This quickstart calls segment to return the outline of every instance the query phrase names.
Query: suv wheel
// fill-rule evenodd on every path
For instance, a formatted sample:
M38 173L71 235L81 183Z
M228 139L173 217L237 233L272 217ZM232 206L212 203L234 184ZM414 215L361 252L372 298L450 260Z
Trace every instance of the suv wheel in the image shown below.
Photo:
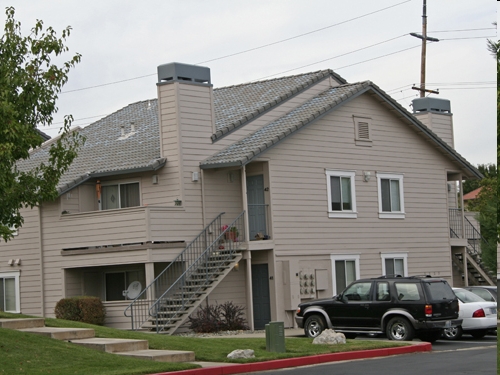
M461 338L463 333L462 327L461 326L457 326L455 327L443 329L443 337L450 340L457 340Z
M326 325L323 318L318 315L313 315L307 318L304 326L304 330L307 337L314 338L320 335L323 330L324 330Z
M411 324L406 318L397 316L389 320L386 330L388 339L398 341L412 341L415 335L415 330Z

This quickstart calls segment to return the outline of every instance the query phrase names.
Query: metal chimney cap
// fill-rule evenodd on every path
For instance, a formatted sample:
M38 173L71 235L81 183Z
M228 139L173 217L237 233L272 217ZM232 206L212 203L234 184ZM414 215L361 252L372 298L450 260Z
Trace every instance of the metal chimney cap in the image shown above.
M205 67L174 62L161 65L159 65L157 69L158 73L158 83L175 81L180 82L188 82L211 85L210 74L210 69L207 67Z
M451 114L451 105L449 100L445 99L438 98L432 97L425 97L423 98L419 98L412 100L413 113L418 113L429 112L445 114Z

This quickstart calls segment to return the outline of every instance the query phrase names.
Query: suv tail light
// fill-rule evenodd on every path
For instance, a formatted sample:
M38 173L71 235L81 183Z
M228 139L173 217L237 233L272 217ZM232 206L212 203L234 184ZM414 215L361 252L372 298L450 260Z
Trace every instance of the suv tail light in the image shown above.
M473 319L474 318L479 318L484 317L486 316L484 311L482 308L477 310L472 314Z
M428 317L432 317L432 305L425 305L424 312L425 310L425 316Z

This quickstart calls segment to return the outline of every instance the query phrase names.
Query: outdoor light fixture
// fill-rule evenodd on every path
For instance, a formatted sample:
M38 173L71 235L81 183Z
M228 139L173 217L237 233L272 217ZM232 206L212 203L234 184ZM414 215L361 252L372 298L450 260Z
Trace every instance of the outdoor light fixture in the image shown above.
M365 182L369 182L369 181L371 178L371 172L367 171L365 171L364 174L364 180Z
M174 201L175 205L176 206L180 206L182 205L182 201L178 199L177 199Z

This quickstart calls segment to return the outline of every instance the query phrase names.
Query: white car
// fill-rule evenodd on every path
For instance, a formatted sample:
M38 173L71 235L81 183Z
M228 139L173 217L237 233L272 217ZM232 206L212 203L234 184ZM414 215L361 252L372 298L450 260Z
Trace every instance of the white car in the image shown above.
M494 302L489 302L469 291L462 288L452 288L459 301L459 318L463 319L462 325L456 327L444 329L443 336L445 339L455 340L459 339L464 333L472 335L475 338L481 338L485 336L488 331L495 330L497 326L497 304Z

